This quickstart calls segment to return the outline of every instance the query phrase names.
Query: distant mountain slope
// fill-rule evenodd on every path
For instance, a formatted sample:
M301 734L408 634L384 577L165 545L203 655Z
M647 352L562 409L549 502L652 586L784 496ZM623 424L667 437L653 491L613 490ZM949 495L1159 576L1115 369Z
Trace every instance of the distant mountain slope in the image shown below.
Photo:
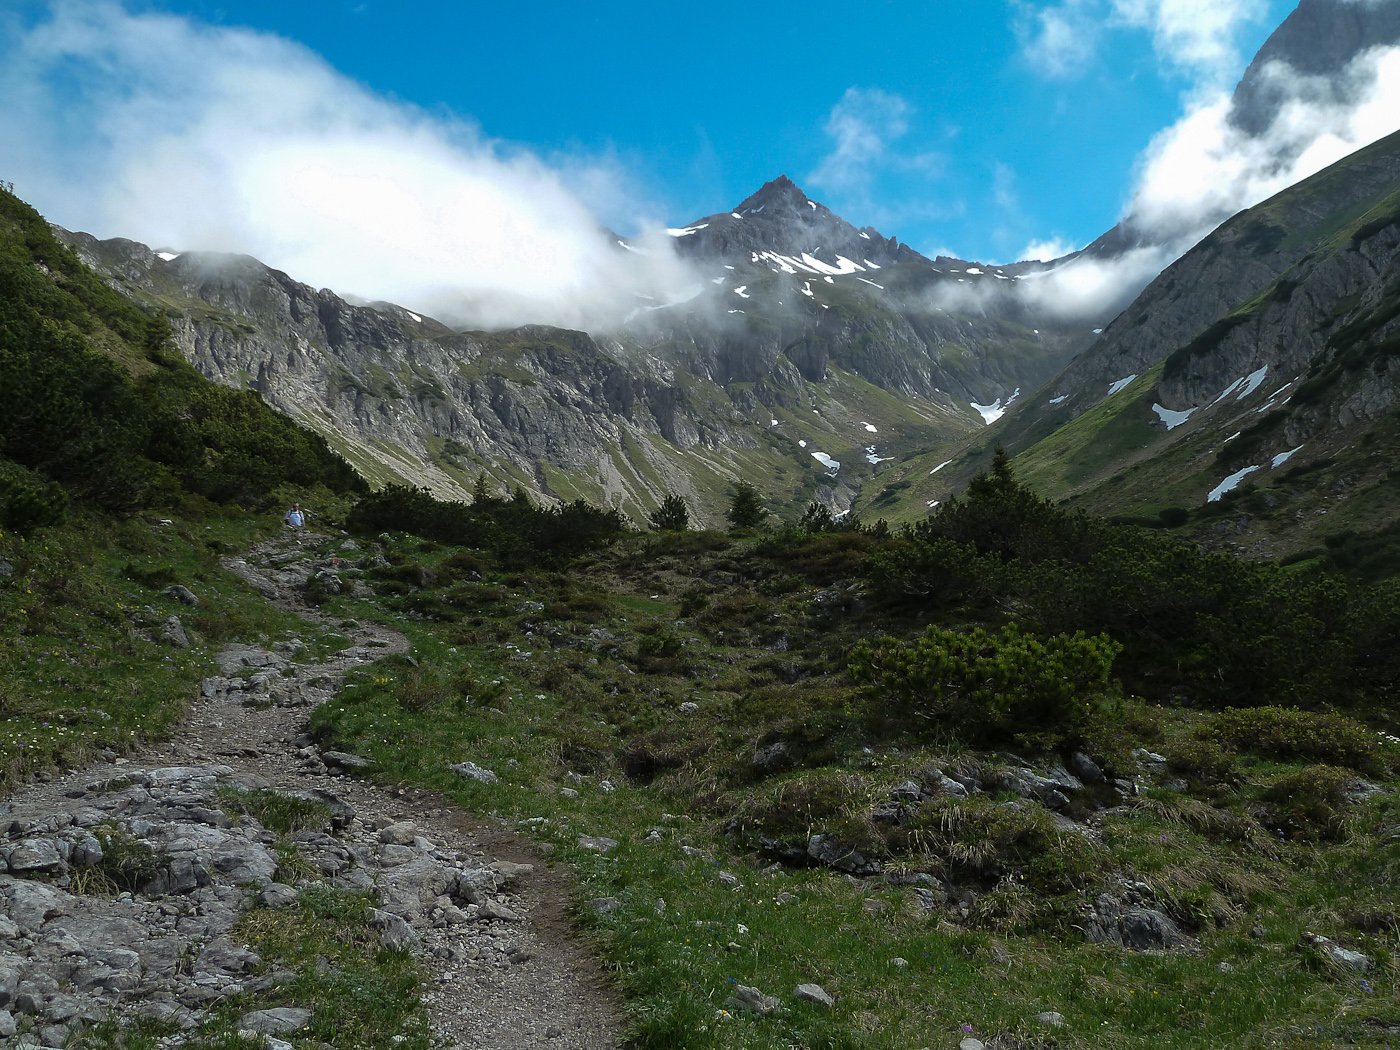
M1286 554L1316 545L1320 535L1382 527L1400 517L1400 490L1391 471L1400 451L1400 134L1396 133L1235 218L1162 274L1080 359L938 475L918 477L921 460L907 467L908 499L945 499L996 441L1017 452L1016 467L1036 490L1099 512L1151 517L1171 508L1190 509L1201 541L1233 543L1254 554ZM1224 523L1244 505L1248 513Z
M1065 324L1031 314L1013 289L1023 270L927 259L893 239L858 230L780 178L730 212L673 232L678 253L693 267L699 287L684 302L644 303L612 328L583 334L533 325L507 332L459 332L395 305L356 306L246 257L153 250L134 242L61 234L119 290L148 306L168 309L180 348L205 375L227 385L255 389L270 403L313 427L376 482L408 481L454 497L469 493L479 472L545 496L619 503L632 518L644 518L668 491L684 494L702 519L715 520L734 478L754 478L784 508L819 499L834 512L844 512L885 465L920 449L947 448L1053 374L1092 338L1086 322Z
M611 503L641 521L668 491L683 494L700 520L718 521L734 479L754 479L784 509L817 499L843 511L880 464L918 447L943 446L976 425L976 417L947 398L910 403L833 364L809 382L779 349L765 372L724 383L712 379L699 355L716 348L706 328L689 346L643 347L634 342L535 325L500 333L454 332L434 320L390 304L354 306L327 290L315 290L248 257L154 251L135 242L61 234L118 289L139 302L168 311L177 344L199 371L225 385L254 390L268 403L317 431L373 481L426 485L445 498L467 496L482 473L497 487L521 487L545 497Z

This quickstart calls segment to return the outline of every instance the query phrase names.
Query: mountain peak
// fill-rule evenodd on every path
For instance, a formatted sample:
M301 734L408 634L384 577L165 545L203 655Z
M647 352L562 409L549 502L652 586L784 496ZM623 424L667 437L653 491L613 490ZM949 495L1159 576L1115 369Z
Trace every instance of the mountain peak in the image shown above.
M791 209L796 212L805 205L811 212L823 207L810 199L787 175L783 174L763 185L760 189L740 203L733 211L741 216L756 213L766 208L782 208Z

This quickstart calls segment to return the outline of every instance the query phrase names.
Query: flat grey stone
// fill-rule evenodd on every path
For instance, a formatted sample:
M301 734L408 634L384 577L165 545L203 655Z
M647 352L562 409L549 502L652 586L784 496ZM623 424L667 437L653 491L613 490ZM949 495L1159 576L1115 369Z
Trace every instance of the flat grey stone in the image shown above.
M298 1007L281 1007L254 1011L243 1016L239 1023L241 1028L265 1034L274 1035L287 1033L299 1030L309 1024L313 1015L311 1010Z
M764 994L757 988L736 983L731 997L726 1000L726 1005L741 1010L762 1015L776 1013L781 1007L780 999Z
M281 883L273 883L261 892L255 900L258 905L268 908L281 908L293 905L297 902L299 895L295 888Z
M403 846L412 845L415 837L416 827L411 821L401 821L389 825L379 831L378 838L381 843Z
M588 907L596 913L600 915L607 915L621 908L621 902L615 897L602 897L593 899L587 902Z
M577 844L582 848L599 852L608 852L618 845L617 840L601 836L579 835Z
M488 900L479 907L478 917L482 919L515 922L524 921L524 917L507 906L498 902Z
M794 993L795 997L800 1000L814 1003L830 1007L834 1005L834 999L822 988L818 985L810 983L797 984Z
M959 1041L959 1050L985 1050L985 1044L980 1040L974 1037L966 1037Z
M1053 1011L1045 1011L1037 1014L1036 1019L1040 1024L1052 1027L1063 1027L1066 1023L1065 1018L1059 1012Z
M493 784L498 782L498 776L490 770L479 766L469 760L448 767L453 771L466 778L486 784Z
M417 934L401 917L380 909L370 909L370 922L379 930L382 943L390 949L411 949L419 947L421 943Z

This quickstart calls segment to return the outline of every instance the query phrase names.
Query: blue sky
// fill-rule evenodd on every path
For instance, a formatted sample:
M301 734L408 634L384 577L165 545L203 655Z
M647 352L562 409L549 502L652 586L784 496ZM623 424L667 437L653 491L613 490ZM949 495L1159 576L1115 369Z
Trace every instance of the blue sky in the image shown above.
M260 0L256 2L125 4L127 15L174 14L198 34L208 27L244 27L302 45L375 96L425 110L439 120L474 122L499 154L527 151L557 171L605 223L631 234L642 216L677 224L732 205L781 172L857 224L872 224L926 252L944 250L983 260L1010 261L1036 240L1081 246L1114 224L1134 186L1135 166L1154 135L1174 122L1200 91L1233 84L1258 45L1294 5L1285 0L1063 0L1053 3L859 1L753 5L417 3ZM11 37L50 17L49 5L19 3L6 19Z

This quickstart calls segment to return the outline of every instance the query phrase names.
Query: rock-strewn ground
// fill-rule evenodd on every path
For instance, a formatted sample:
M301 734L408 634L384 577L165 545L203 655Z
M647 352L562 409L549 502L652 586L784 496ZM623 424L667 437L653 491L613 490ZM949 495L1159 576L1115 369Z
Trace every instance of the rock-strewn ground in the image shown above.
M341 626L353 644L328 661L309 662L294 641L269 651L233 645L219 655L222 674L208 679L175 739L141 754L26 787L0 808L0 1045L59 1046L80 1044L84 1027L108 1018L157 1017L193 1033L217 1005L242 992L270 992L292 975L269 970L229 933L249 907L287 907L308 882L372 892L379 902L369 918L386 945L409 947L433 982L424 997L442 1044L485 1048L603 1048L617 1044L620 1013L595 961L570 937L566 909L570 884L513 834L428 795L353 779L354 756L321 755L304 734L310 708L335 696L349 670L408 647L406 638L376 625ZM316 612L296 601L297 587L322 566L292 536L264 546L230 565L271 599L312 618ZM239 798L266 798L269 790L318 804L324 817L284 838L240 809ZM275 1040L306 1020L293 1004L272 1018L248 1016L242 1022ZM134 890L120 892L108 877L117 851L128 857ZM283 862L289 845L300 858L293 866Z

